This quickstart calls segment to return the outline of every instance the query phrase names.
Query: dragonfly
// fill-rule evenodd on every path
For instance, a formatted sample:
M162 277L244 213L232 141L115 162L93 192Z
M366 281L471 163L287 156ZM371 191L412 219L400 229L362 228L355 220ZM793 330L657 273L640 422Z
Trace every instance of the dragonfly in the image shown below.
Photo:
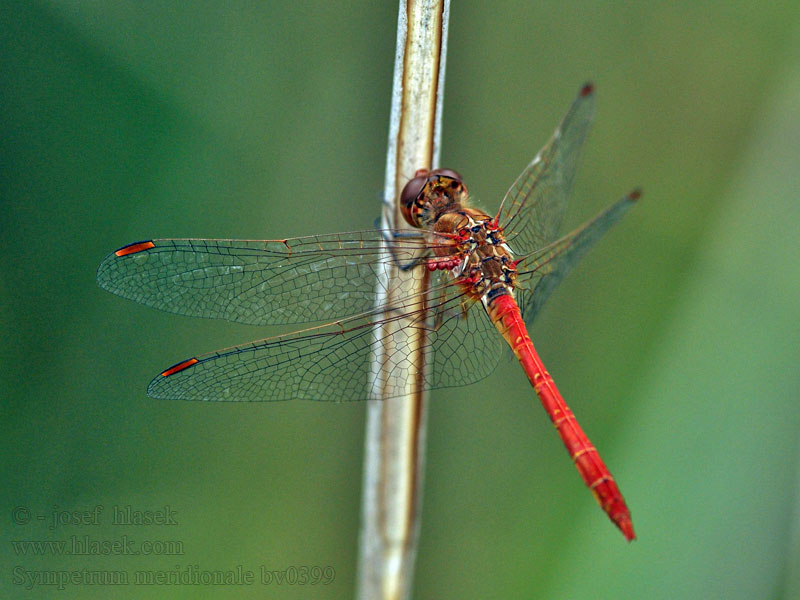
M584 85L551 138L510 187L494 217L471 205L462 175L451 169L418 170L405 185L399 198L402 215L416 233L409 236L409 229L384 229L271 240L202 239L155 239L131 243L106 256L96 271L100 287L121 296L171 313L259 325L319 322L323 324L186 359L162 371L148 385L147 394L155 398L215 401L271 401L295 399L347 401L400 396L408 379L417 379L424 390L471 384L491 374L508 348L515 354L581 476L604 511L630 542L635 536L629 510L612 475L562 397L532 343L527 330L556 286L594 243L635 203L641 193L635 190L577 229L558 237L578 159L594 115L595 95L592 84ZM402 270L404 277L389 290L381 275L391 268ZM413 347L424 354L425 366L411 359Z

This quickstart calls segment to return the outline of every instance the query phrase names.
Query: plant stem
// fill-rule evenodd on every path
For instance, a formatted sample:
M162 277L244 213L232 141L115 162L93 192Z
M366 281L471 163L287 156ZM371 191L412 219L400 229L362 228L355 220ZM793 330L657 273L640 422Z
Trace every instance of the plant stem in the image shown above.
M423 381L429 366L426 340L417 327L404 344L413 350L409 358L418 368L418 376L399 382L391 374L373 370L382 390L404 389L401 397L378 397L369 402L366 433L362 514L358 575L358 598L362 600L398 600L410 598L419 529L423 476L427 402ZM402 223L396 200L402 187L417 169L438 165L440 142L449 0L400 0L382 223L384 229L399 227ZM417 292L423 292L428 281L413 273L389 266L379 276L379 304L392 307L392 294L406 293L415 287ZM390 321L374 334L400 345L404 322ZM373 365L384 365L387 348L373 355Z

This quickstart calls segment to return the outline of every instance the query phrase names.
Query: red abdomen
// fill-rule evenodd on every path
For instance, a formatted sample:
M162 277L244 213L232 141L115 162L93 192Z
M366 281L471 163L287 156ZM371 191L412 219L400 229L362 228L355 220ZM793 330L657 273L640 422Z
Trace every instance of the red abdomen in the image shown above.
M509 344L522 366L535 391L557 430L570 456L584 481L602 508L622 532L628 541L635 539L630 513L614 480L595 448L580 426L571 410L566 404L534 348L517 305L512 296L505 294L496 297L488 302L487 311L493 323Z

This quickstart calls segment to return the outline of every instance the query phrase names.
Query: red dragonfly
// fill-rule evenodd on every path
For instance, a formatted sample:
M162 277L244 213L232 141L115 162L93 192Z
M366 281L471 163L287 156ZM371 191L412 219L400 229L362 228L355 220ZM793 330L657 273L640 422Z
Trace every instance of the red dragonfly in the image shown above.
M466 186L458 173L450 169L421 170L406 184L401 196L402 216L420 232L415 236L400 230L361 231L275 240L157 239L130 244L109 255L97 269L98 285L116 294L172 313L261 325L333 320L325 324L190 358L163 371L149 385L147 394L156 398L219 401L270 401L294 399L345 401L401 395L402 389L386 388L388 382L418 378L427 389L469 384L488 376L498 364L505 343L513 350L587 486L603 509L629 541L635 537L628 508L612 476L560 394L532 344L527 329L554 288L578 260L622 216L640 194L632 192L586 224L560 238L556 238L566 207L567 195L594 112L593 86L584 86L551 139L514 182L493 217L469 205ZM391 266L405 270L407 285L426 282L421 292L418 285L387 294L378 274ZM425 370L406 357L414 345L422 346L431 366ZM384 327L394 321L404 327Z

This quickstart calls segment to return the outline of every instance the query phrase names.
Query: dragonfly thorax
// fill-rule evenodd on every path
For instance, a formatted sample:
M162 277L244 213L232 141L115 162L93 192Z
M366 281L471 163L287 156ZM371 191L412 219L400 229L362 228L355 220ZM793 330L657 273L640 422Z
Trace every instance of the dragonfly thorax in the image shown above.
M439 264L447 265L456 279L474 299L489 302L498 295L512 295L517 279L516 263L511 250L506 243L502 230L493 218L478 209L458 206L439 215L433 227L432 242L433 251Z

